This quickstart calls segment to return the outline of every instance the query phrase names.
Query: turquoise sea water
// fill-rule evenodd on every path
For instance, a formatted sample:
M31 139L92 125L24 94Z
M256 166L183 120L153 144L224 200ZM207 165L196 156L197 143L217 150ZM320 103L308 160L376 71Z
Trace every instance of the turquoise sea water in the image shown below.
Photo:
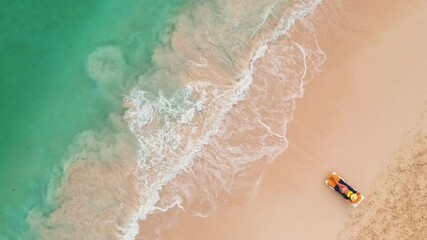
M170 20L184 0L157 1L153 0L95 0L91 1L79 0L74 1L56 0L28 0L0 1L0 162L0 239L26 239L28 235L27 213L34 207L44 207L48 212L49 208L45 202L47 187L56 168L60 167L69 146L77 134L87 129L97 129L108 123L108 117L111 112L120 113L121 93L111 94L108 89L100 87L88 75L85 67L88 56L98 47L111 45L120 46L124 53L126 61L132 68L132 74L142 73L149 67L152 51Z

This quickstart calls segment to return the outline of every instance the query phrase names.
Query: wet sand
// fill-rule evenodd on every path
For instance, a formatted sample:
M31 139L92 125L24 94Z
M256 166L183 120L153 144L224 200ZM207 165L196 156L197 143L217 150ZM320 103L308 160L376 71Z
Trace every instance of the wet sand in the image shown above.
M320 29L319 44L328 57L321 73L307 85L304 97L298 101L294 117L288 132L289 148L267 169L257 197L250 203L217 216L206 218L201 218L182 215L177 227L164 234L164 239L246 239L336 239L339 233L347 239L356 239L371 218L364 217L354 220L355 212L367 207L382 208L381 204L369 204L378 196L373 190L379 178L399 178L399 171L388 175L384 168L394 160L393 150L397 152L399 143L416 124L421 111L425 108L427 88L427 72L425 68L427 61L427 27L427 5L418 1L388 3L384 1L353 1L345 4L338 1L327 1L314 15L325 28ZM352 185L367 196L367 200L356 210L347 205L343 200L324 185L324 178L330 171L337 171ZM338 2L342 5L336 15L325 18L331 7ZM382 237L389 239L410 235L396 234ZM344 227L351 225L351 233L343 232ZM389 212L376 211L385 218ZM391 189L393 184L384 184ZM415 191L405 194L419 194ZM404 158L410 162L413 158Z

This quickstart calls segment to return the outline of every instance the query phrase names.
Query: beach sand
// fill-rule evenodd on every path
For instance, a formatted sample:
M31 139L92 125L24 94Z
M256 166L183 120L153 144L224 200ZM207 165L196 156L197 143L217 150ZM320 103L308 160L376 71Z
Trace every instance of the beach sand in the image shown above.
M325 1L314 14L319 32L318 43L328 58L320 73L308 84L303 98L298 100L293 120L289 125L288 133L289 147L266 171L257 196L249 203L216 216L205 218L182 215L177 226L163 234L163 239L171 240L186 239L261 240L286 239L427 239L425 216L427 203L425 197L426 171L417 169L426 167L425 142L426 133L416 129L417 124L427 120L419 116L426 107L427 94L427 26L427 4L420 1L355 1ZM355 210L345 203L342 198L325 186L324 179L331 171L337 171L349 183L368 198ZM403 140L408 144L411 151L402 150ZM337 4L339 9L334 16L330 14ZM411 191L405 190L407 185L412 186ZM386 197L387 193L393 193L393 197Z
M393 153L394 160L389 162L369 192L369 199L355 211L351 213L344 228L337 239L426 239L427 235L427 228L426 226L427 218L427 120L426 112L425 110L417 124L400 145L397 151Z

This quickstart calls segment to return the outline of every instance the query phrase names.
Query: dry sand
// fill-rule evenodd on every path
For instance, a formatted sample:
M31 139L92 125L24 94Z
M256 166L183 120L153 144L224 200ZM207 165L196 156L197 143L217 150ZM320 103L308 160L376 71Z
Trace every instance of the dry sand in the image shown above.
M337 1L326 1L316 13L320 24L325 24L318 42L329 58L322 71L307 87L305 95L297 104L294 121L290 124L288 135L290 146L267 170L259 193L251 203L230 211L226 214L207 218L182 216L178 226L165 234L163 238L169 240L186 239L260 240L289 239L337 239L338 235L343 239L426 239L426 221L421 221L427 204L425 196L426 171L417 169L426 167L425 142L425 132L409 144L415 150L392 155L399 149L398 145L416 124L427 99L427 4L420 1L382 1L354 0L345 2ZM356 209L351 208L337 195L324 185L324 178L330 171L337 171L354 187L366 195L367 199ZM323 15L333 4L342 4L341 11L327 20ZM401 185L397 178L412 186L411 191L405 191L407 185ZM403 215L408 211L412 213L418 210L422 215ZM394 192L393 197L383 197L388 192ZM377 192L377 186L385 186Z
M394 160L390 162L380 176L371 187L367 201L351 214L343 230L339 235L338 239L353 239L357 240L368 239L427 239L427 121L426 110L421 117L419 122L394 154Z

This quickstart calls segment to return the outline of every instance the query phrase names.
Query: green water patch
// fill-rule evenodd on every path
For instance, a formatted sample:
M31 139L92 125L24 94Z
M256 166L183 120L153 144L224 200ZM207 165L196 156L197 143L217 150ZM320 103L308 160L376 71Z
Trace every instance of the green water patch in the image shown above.
M28 0L5 1L0 0L0 172L0 239L28 239L27 213L34 207L49 209L45 199L48 185L54 172L61 164L68 148L77 134L87 129L99 129L108 125L109 113L122 113L120 101L123 93L116 89L114 93L109 93L114 89L101 87L87 75L86 62L89 55L99 47L112 45L120 47L131 70L132 74L141 73L150 67L150 57L164 30L180 6L184 4L184 0L159 1L155 0L121 0L92 1L80 0L71 1L61 0Z

